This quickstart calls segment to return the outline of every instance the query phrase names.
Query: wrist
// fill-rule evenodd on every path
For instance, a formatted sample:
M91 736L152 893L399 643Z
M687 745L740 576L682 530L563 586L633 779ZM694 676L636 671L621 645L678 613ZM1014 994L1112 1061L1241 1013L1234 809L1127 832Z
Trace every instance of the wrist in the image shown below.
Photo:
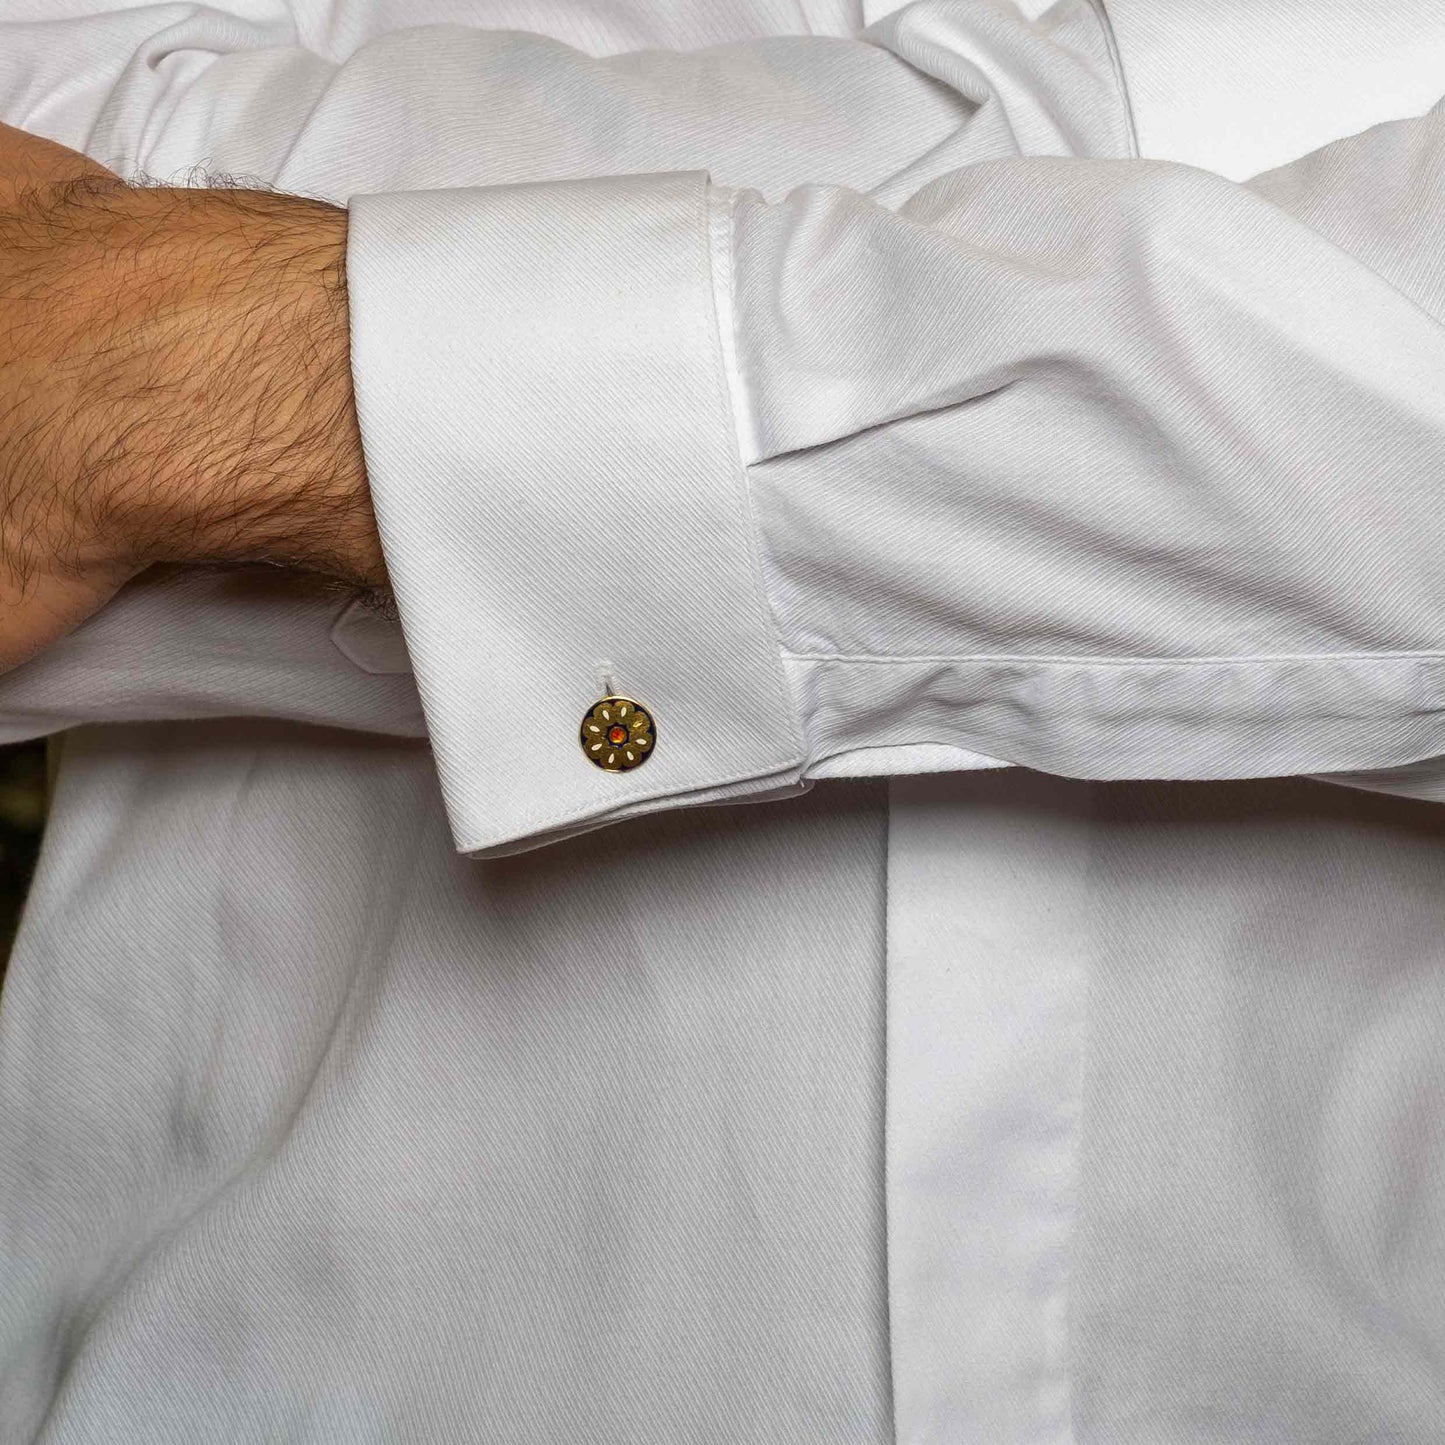
M347 212L323 202L260 191L134 187L81 154L0 124L0 525L0 671L24 660L101 608L128 578L154 563L270 562L372 586L385 581L351 390L345 263Z
M124 233L112 249L116 264L132 276L139 311L128 361L137 451L154 459L144 486L133 477L119 490L116 528L138 563L268 562L371 585L385 581L352 393L345 269L347 211L320 201L259 191L145 189L130 191Z

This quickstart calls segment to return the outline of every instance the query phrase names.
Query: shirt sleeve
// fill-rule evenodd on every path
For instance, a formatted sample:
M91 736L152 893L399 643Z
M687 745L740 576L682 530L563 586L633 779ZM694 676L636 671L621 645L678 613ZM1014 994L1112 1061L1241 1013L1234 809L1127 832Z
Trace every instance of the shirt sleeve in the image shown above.
M81 150L128 179L149 177L166 185L260 185L343 203L350 194L421 186L491 185L520 176L663 171L700 159L769 188L804 173L869 185L946 144L974 107L877 46L807 35L779 36L776 6L748 0L671 7L630 0L601 15L583 6L540 6L520 0L505 15L486 0L225 0L204 7L139 0L11 0L0 23L0 119ZM0 740L35 735L80 723L222 716L275 717L418 736L425 731L403 633L394 618L358 599L264 571L148 577L127 587L113 603L40 657L0 677ZM510 19L556 32L552 35L496 28ZM550 646L547 619L537 616L536 650ZM807 28L790 9L780 27Z
M353 197L349 264L358 404L383 537L458 844L466 852L505 852L654 808L779 793L815 777L1013 763L1084 778L1196 778L1388 771L1445 753L1445 532L1438 495L1445 464L1441 110L1347 139L1245 185L1179 163L1036 157L991 161L943 175L892 209L847 188L805 185L775 203L694 172ZM658 724L655 755L625 773L597 769L579 745L578 721L607 692L636 697Z

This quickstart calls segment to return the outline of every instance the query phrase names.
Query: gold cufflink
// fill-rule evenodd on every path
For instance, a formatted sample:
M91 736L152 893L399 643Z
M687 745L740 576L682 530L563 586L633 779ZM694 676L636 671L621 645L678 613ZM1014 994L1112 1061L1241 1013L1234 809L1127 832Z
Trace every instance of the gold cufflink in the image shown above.
M633 699L621 696L607 696L595 703L583 718L579 735L583 752L593 764L608 772L626 771L644 764L655 750L656 736L655 724L649 712Z

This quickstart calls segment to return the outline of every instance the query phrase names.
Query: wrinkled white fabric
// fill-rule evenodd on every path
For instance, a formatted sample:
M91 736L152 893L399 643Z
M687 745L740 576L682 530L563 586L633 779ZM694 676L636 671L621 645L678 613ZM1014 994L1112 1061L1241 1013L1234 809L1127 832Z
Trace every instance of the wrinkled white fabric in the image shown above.
M1445 601L1433 479L1445 464L1437 220L1444 111L1387 124L1246 186L1184 164L1126 158L1130 135L1096 22L1093 50L982 6L914 6L869 33L910 53L955 39L978 102L961 129L977 147L966 167L952 136L947 171L907 168L911 193L894 207L856 189L810 183L777 200L681 174L353 196L350 260L359 410L384 541L459 848L508 852L647 810L779 790L814 774L888 771L1007 762L1078 777L1222 777L1391 770L1445 753L1439 705ZM569 726L610 678L671 723L654 765L621 779L579 765ZM516 740L522 789L488 782L487 686L529 697L540 722ZM989 62L1051 105L987 96L977 68ZM493 440L483 455L468 443L471 398L489 397ZM439 345L455 359L439 379L427 373Z
M10 0L0 25L0 115L132 172L194 182L200 166L351 204L352 369L400 619L286 576L152 576L0 687L3 736L69 732L43 860L0 1008L0 1436L50 1442L971 1442L1435 1441L1445 1429L1443 1031L1442 835L1441 794L1440 349L1440 112L1445 16L1428 5L1269 2L1219 17L1181 0L883 0L616 0L228 0L223 6ZM647 697L669 750L627 779L600 777L575 750L580 711L609 682Z

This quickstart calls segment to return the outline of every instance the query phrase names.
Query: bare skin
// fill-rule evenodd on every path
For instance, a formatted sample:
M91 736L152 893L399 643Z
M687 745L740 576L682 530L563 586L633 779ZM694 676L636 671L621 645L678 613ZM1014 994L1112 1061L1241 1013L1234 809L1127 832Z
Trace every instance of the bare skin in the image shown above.
M385 570L370 503L351 387L345 272L346 211L319 201L252 190L133 187L76 151L0 124L0 671L27 660L102 606L130 579L155 563L275 563L362 585L384 584Z

